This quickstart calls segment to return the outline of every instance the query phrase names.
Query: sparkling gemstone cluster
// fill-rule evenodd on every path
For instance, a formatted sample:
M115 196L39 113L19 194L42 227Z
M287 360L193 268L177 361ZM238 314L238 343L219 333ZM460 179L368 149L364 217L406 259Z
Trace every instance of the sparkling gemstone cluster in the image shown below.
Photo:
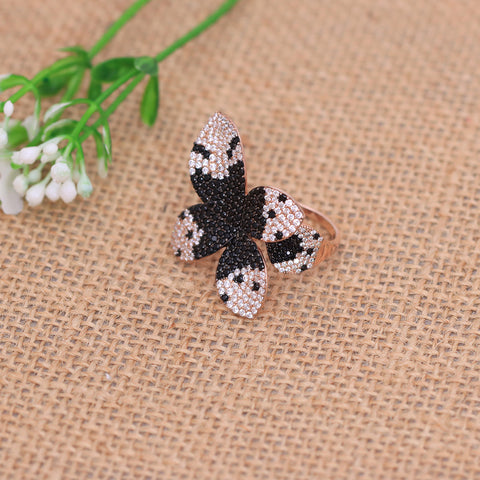
M193 247L199 244L204 232L198 226L189 210L187 208L179 217L175 225L172 237L172 244L175 249L175 255L186 261L191 261L195 259L193 252Z
M282 192L277 189L269 187L265 187L265 197L263 209L263 216L266 220L266 224L262 235L262 239L267 242L273 242L281 240L290 236L296 231L302 222L304 215L301 209L292 199Z
M219 113L215 113L211 118L200 134L195 143L191 153L189 163L190 175L194 175L197 169L201 169L201 173L205 175L211 175L212 178L221 179L229 175L228 167L242 160L242 148L236 130L231 122L225 117ZM232 139L237 140L231 146Z
M247 267L237 268L225 278L217 280L216 285L221 298L231 310L235 313L248 318L253 318L261 306L266 291L267 277L265 269Z
M267 244L267 249L270 259L275 267L282 273L300 273L311 268L314 264L317 253L323 240L319 233L307 225L301 225L295 234L283 242Z

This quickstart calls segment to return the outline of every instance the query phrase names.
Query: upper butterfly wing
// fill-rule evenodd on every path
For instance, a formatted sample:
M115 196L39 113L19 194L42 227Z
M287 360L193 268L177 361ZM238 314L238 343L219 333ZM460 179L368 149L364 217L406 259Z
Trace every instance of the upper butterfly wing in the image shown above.
M228 202L228 199L245 199L245 172L242 146L237 129L231 120L222 114L217 112L208 121L195 142L191 152L189 164L191 180L194 188L201 199L205 202Z
M280 272L287 273L300 273L310 268L314 265L316 256L319 250L323 240L322 236L310 226L303 224L298 229L292 236L285 240L273 243L267 243L267 250L269 258L272 263Z
M289 196L283 192L275 188L269 187L256 187L250 191L246 198L246 203L243 222L245 230L253 237L268 242L276 242L287 239L294 234L301 224L304 218L304 214L300 206Z
M247 238L237 238L229 244L219 260L216 276L216 284L220 297L227 307L235 313L248 318L253 318L261 306L266 292L267 282L267 276L263 256L253 241Z

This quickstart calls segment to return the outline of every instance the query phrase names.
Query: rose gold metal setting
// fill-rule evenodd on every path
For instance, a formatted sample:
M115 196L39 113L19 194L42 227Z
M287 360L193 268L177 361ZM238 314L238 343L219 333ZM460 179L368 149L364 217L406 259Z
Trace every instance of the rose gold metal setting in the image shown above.
M324 237L319 250L317 253L314 264L315 266L333 255L338 248L340 243L340 234L338 228L330 218L306 205L300 204L301 207L307 215L314 218L328 233L329 237Z

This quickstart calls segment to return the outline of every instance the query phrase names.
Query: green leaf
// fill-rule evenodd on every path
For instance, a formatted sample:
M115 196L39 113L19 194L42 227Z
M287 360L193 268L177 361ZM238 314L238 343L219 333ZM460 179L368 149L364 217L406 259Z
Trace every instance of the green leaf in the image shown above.
M135 58L134 67L139 71L151 76L158 76L158 66L157 62L154 58L146 56Z
M29 85L30 83L29 79L23 76L14 74L9 74L11 75L0 76L0 92L1 92L10 88L22 85Z
M59 49L59 51L65 52L78 54L79 55L88 55L88 53L82 46L76 45L74 46L70 46L64 47Z
M88 90L88 97L90 100L94 100L100 96L102 92L102 86L101 82L96 81L93 77L91 80Z
M76 45L78 46L63 47L65 48L58 49L61 51L74 54L82 59L84 64L86 68L91 68L91 64L89 54L87 50L86 50L81 46Z
M56 95L61 89L65 88L71 76L72 75L68 73L61 72L48 76L41 79L37 87L39 92L42 97L51 96Z
M113 82L120 78L134 68L134 57L119 57L107 60L94 66L91 73L93 79L98 82L109 83Z
M159 86L158 77L154 76L151 76L146 86L142 99L140 107L140 112L142 121L148 126L153 126L157 117L158 110L159 106Z
M8 142L9 146L12 150L24 143L28 141L28 133L25 127L20 124L18 124L9 129L8 134Z
M83 78L85 70L83 69L79 69L74 75L70 77L65 94L63 98L70 98L74 97L81 85Z

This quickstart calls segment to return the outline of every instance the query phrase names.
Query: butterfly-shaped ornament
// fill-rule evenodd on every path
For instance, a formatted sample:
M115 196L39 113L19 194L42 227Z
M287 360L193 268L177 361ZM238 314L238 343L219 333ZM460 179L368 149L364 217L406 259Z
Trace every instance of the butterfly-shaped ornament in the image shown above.
M210 255L225 247L216 270L216 286L221 299L235 314L251 318L257 313L263 302L267 287L267 275L264 258L253 239L266 241L268 255L273 265L280 271L286 273L300 273L312 267L323 239L312 227L303 223L304 213L301 207L287 194L275 188L266 186L256 187L246 194L245 167L243 148L237 129L231 120L221 113L215 113L209 120L194 143L190 156L189 167L192 184L203 203L196 204L186 209L179 215L173 231L172 244L174 254L183 260L190 261Z

